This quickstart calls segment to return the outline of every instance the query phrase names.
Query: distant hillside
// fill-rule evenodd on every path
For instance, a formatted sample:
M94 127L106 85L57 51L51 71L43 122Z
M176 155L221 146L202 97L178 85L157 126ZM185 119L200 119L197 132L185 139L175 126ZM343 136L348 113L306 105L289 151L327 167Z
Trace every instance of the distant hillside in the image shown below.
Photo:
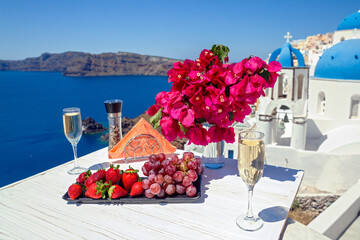
M61 72L66 76L99 76L122 75L152 75L163 76L167 75L167 72L177 60L168 58L121 52L115 53L110 53L94 54L79 52L67 52L58 54L44 53L39 57L13 61L9 60L0 60L0 71L54 71Z

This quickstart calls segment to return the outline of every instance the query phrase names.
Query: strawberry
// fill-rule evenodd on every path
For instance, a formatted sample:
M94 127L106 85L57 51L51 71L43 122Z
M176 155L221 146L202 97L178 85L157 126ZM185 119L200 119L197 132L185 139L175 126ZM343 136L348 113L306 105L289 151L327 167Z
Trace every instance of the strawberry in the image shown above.
M106 172L104 169L99 169L98 171L91 175L93 177L95 181L96 182L101 180L105 180L105 176Z
M111 164L109 169L106 172L105 177L107 182L111 182L110 181L114 184L116 184L120 181L121 177L121 174L119 170L119 166L118 164L115 168L113 164Z
M68 193L69 197L73 200L80 196L82 193L82 189L80 185L78 184L72 184L68 189Z
M123 189L123 188L118 185L113 185L109 188L108 192L109 200L114 199L127 196L127 191Z
M97 182L95 181L93 175L89 176L91 177L88 177L84 184L85 186L85 188L87 188L93 184Z
M123 173L122 178L122 182L124 187L127 192L130 192L132 185L137 182L139 178L138 173L137 175L138 170L135 170L129 166L129 169L128 169Z
M97 199L102 198L106 198L106 194L108 190L109 186L108 184L105 184L101 181L97 181L97 182L90 185L85 193L86 196L92 198Z
M76 180L76 182L81 183L79 184L83 184L87 178L91 176L91 172L89 169L88 171L81 173Z
M97 188L97 184L95 183L94 183L90 185L85 193L86 196L91 198L98 199L102 197L101 194L101 192L97 192L99 191L95 188Z
M141 180L140 182L137 182L133 184L131 189L130 196L135 197L133 196L138 196L143 194L144 190L142 186Z

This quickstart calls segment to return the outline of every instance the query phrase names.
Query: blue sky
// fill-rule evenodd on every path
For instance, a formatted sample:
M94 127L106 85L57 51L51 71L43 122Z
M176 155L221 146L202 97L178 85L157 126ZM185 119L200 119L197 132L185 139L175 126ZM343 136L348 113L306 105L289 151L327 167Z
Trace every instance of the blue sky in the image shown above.
M60 1L40 0L23 1L17 0L0 0L0 59L23 59L27 57L35 57L44 52L57 53L68 51L81 51L95 53L123 51L182 59L189 58L194 60L203 48L211 48L212 44L219 42L230 47L230 61L238 61L250 55L254 55L265 58L274 50L282 45L285 40L283 36L289 31L294 39L300 39L310 35L321 33L333 32L344 17L359 10L360 4L359 0L297 1L241 1L230 0L214 1L210 0L204 1L189 0L177 1L147 1L139 0L133 1L93 0L64 0Z

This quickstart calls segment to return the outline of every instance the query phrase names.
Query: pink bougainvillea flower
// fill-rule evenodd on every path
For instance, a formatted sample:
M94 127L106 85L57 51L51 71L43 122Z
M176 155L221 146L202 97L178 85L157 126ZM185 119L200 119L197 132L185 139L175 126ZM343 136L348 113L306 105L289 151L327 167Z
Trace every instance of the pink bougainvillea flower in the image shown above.
M235 136L234 129L233 127L229 127L225 129L224 130L224 134L223 132L224 140L228 143L234 143L235 141Z
M179 120L183 126L187 127L191 127L194 123L195 117L195 113L193 109L187 109L183 110Z
M223 130L219 127L215 125L215 126L210 127L208 130L208 135L209 137L208 141L209 143L214 142L218 142L223 140Z
M171 142L171 141L175 140L178 135L178 133L180 130L181 132L180 127L177 122L173 119L171 117L165 116L160 121L161 131L164 136L167 140Z
M207 135L207 130L202 127L195 125L194 127L190 128L187 132L185 136L189 139L189 144L192 143L198 145L202 145L204 146L208 144Z
M186 108L185 104L181 102L176 102L178 103L173 104L169 114L171 115L169 116L176 120L180 120L179 119L183 111L186 111L187 108Z
M151 106L150 106L148 110L147 109L147 114L151 116L155 115L159 110L160 108L161 110L161 105L155 104Z
M281 63L277 61L274 61L270 62L267 66L267 70L270 72L277 72L281 70L282 68Z
M188 97L192 97L198 89L198 87L196 85L190 84L191 85L187 85L182 92L182 93Z
M225 78L225 84L227 85L231 85L237 83L237 78L233 76L234 75L230 72L227 72Z
M200 87L197 92L189 99L190 103L194 105L194 106L198 106L203 104L204 100L202 93L202 89Z
M229 64L220 62L218 57L210 50L204 49L200 54L199 58L194 61L186 59L183 63L179 62L174 63L172 69L168 71L169 81L173 83L170 92L161 92L155 97L156 102L147 111L149 115L154 115L161 109L163 118L159 121L162 128L162 133L170 142L177 137L187 137L190 143L201 145L205 145L209 142L215 142L223 140L230 143L234 142L235 138L234 130L231 126L234 121L242 122L247 115L251 113L250 105L254 104L261 95L265 96L264 89L269 87L273 87L278 77L278 73L281 69L281 64L277 62L272 62L267 65L261 58L256 57L244 58L241 62ZM202 125L205 121L214 125L207 130ZM270 79L263 79L268 75Z
M243 61L236 63L233 67L233 72L238 76L242 76L244 73L245 69L244 65L244 61Z

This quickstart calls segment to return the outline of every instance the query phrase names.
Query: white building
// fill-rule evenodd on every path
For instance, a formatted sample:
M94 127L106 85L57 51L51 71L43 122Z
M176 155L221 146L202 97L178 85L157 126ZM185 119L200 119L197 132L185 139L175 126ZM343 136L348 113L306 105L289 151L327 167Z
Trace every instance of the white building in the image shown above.
M336 44L342 41L352 39L360 39L360 9L359 11L349 15L343 19L341 23L338 25L337 29L334 33L333 40L333 44Z
M360 39L350 39L338 43L324 53L316 66L314 76L310 78L309 97L309 118L307 135L309 140L316 144L315 138L317 139L318 151L330 153L340 153L345 154L349 153L356 154L360 154Z
M269 61L279 61L283 67L277 80L273 88L266 91L266 96L260 99L257 114L257 129L265 133L265 144L287 144L296 149L305 149L306 130L308 98L309 74L309 68L305 66L304 59L300 51L292 47L290 43L286 42L281 48L275 50L271 55ZM298 62L298 66L294 68L294 56L296 56ZM286 125L285 122L291 122ZM287 128L287 131L283 131Z

